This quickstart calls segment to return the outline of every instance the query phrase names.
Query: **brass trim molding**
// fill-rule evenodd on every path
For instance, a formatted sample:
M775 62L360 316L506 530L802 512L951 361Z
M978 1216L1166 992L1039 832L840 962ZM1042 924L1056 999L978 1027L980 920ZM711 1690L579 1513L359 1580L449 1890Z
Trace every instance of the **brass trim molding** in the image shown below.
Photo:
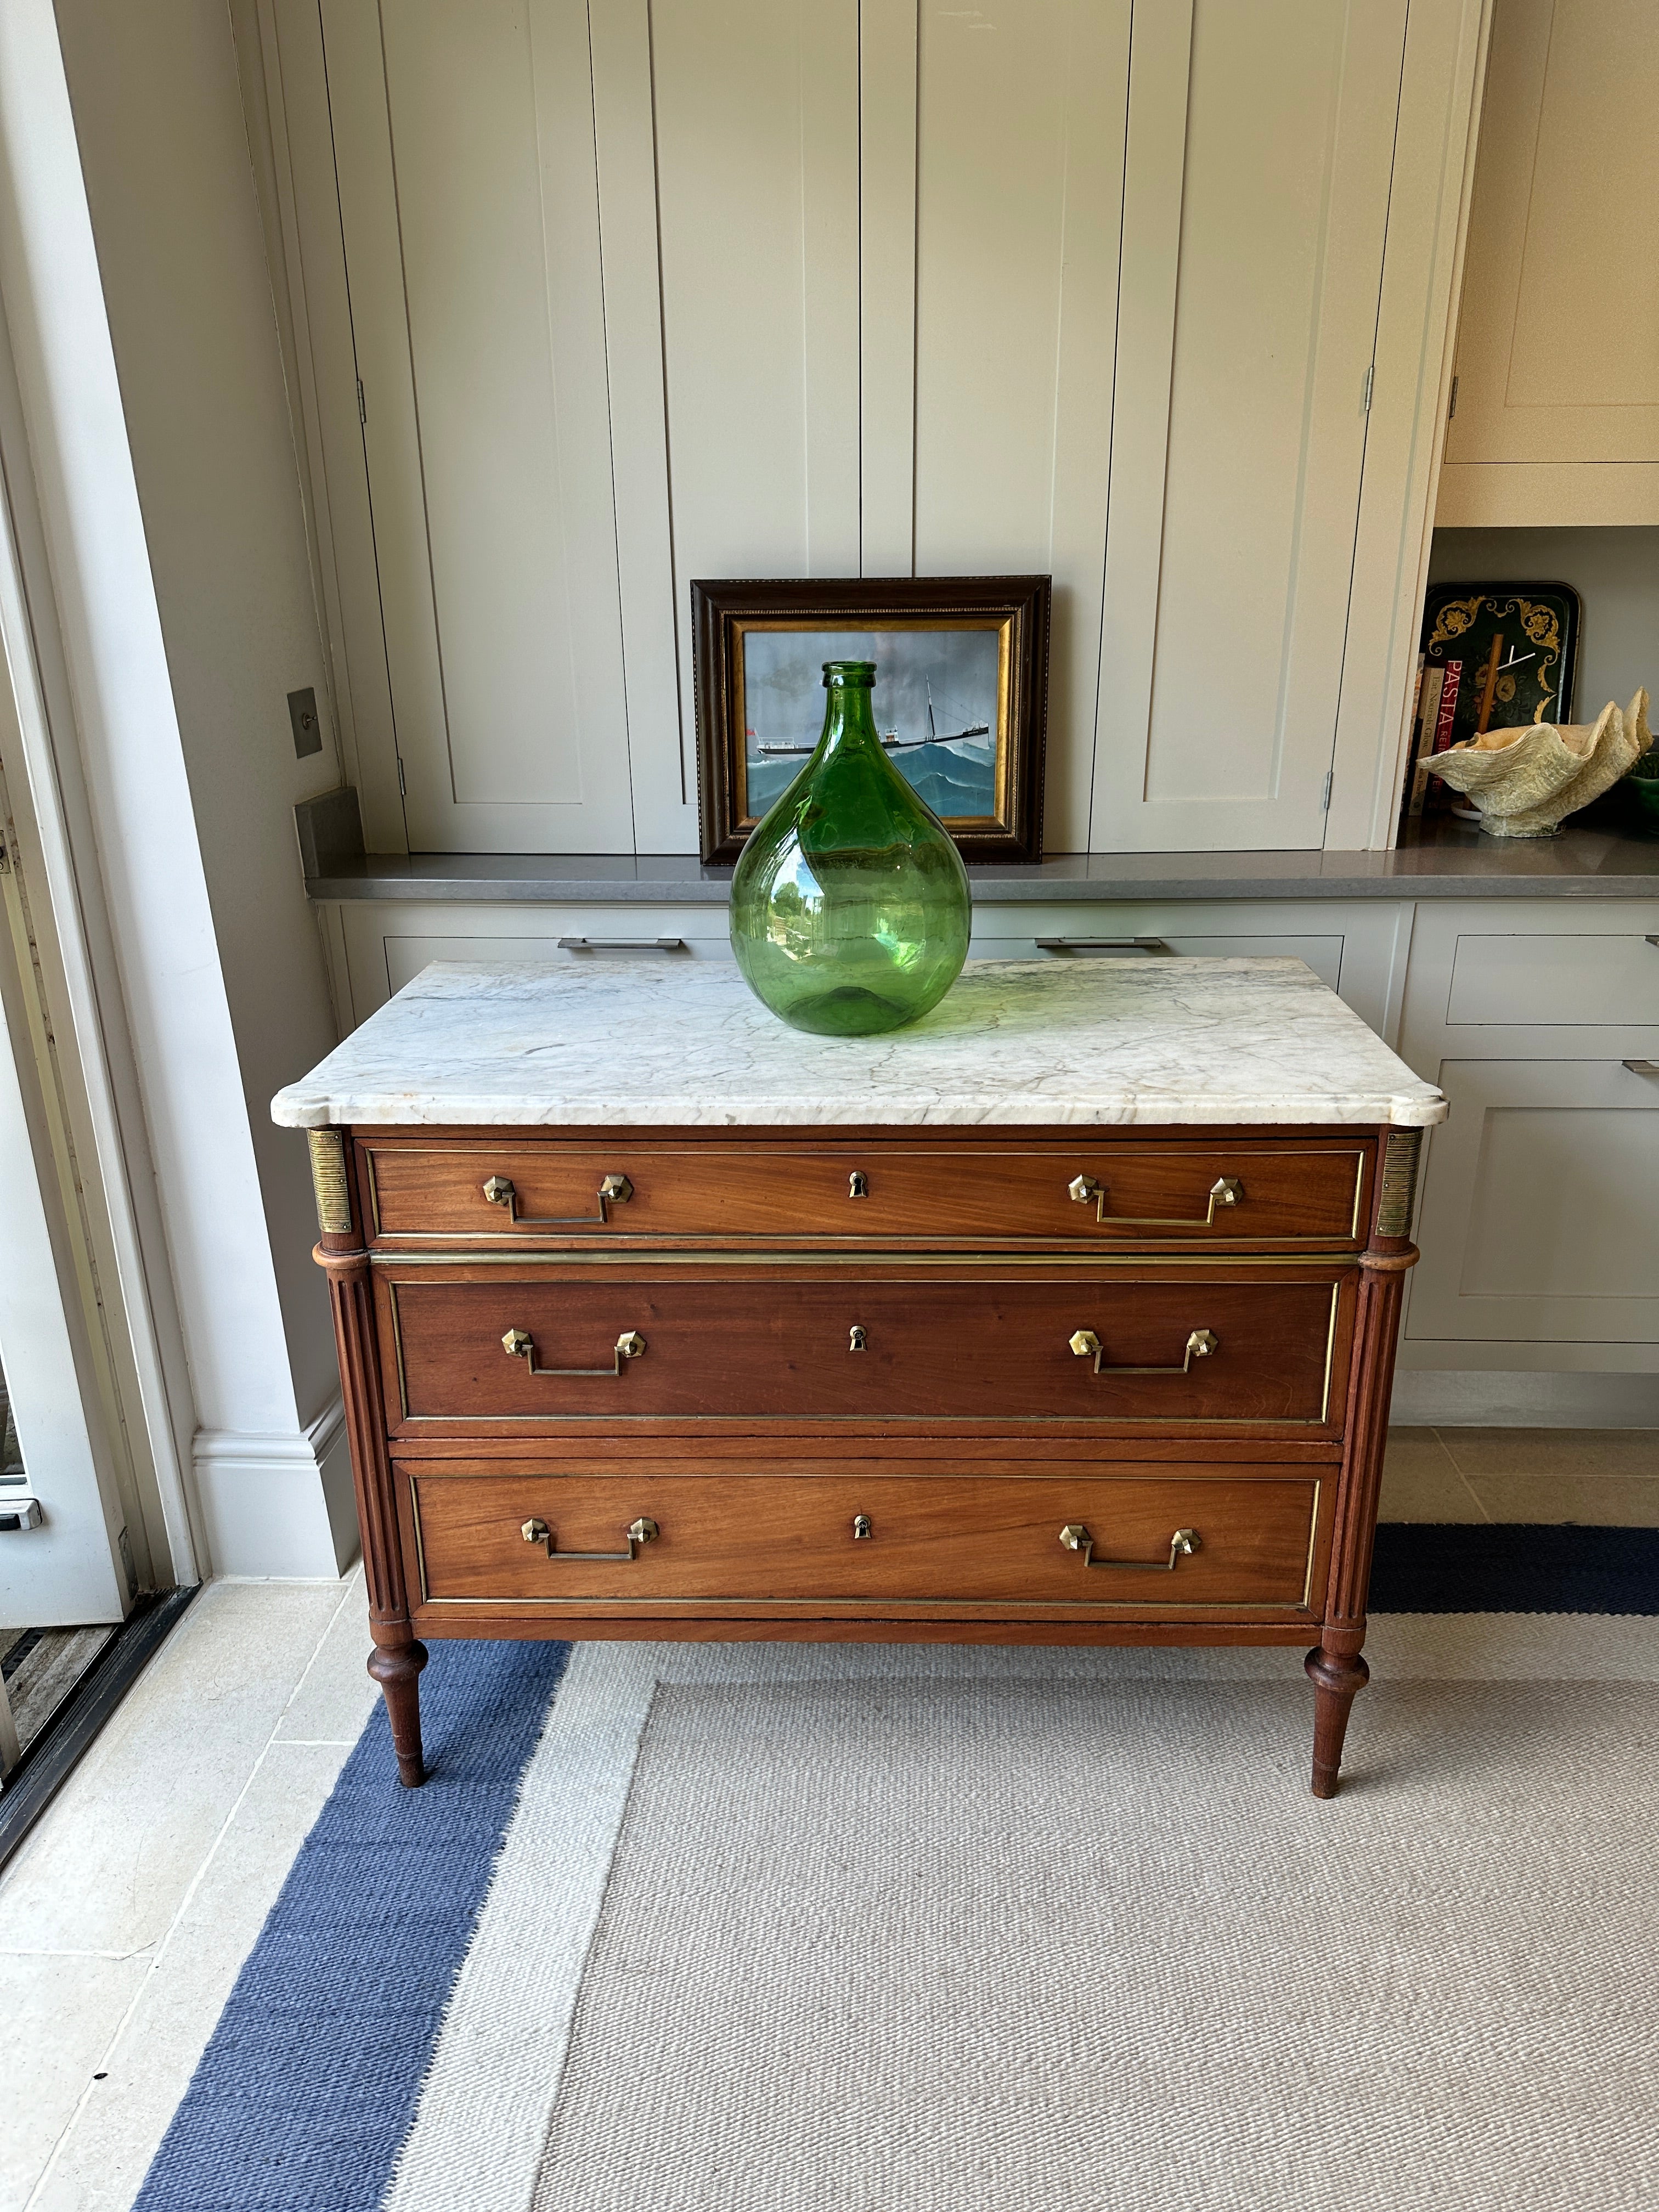
M536 1597L507 1595L477 1598L423 1596L422 1604L434 1607L544 1608L555 1611L648 1618L653 1612L672 1608L676 1613L710 1607L789 1608L787 1613L748 1612L725 1618L860 1617L878 1620L935 1617L998 1620L1115 1613L1133 1618L1212 1620L1243 1615L1274 1615L1291 1620L1319 1619L1306 1604L1291 1598L1283 1601L1102 1600L1006 1601L945 1596L903 1600L876 1597L799 1599L732 1597L708 1593L693 1598ZM978 1608L940 1616L939 1607Z
M338 1127L313 1128L307 1132L319 1231L326 1236L349 1234L351 1228L351 1212L345 1170L343 1133Z
M1384 1145L1376 1223L1377 1235L1388 1237L1403 1237L1409 1235L1422 1133L1415 1127L1389 1131Z
M382 1268L512 1267L528 1271L562 1267L784 1267L810 1268L860 1267L1114 1268L1219 1268L1296 1267L1318 1270L1357 1268L1360 1256L1356 1250L1234 1253L1202 1250L1134 1252L1073 1248L1045 1253L975 1249L890 1250L866 1244L854 1251L771 1248L761 1252L702 1247L684 1249L508 1250L426 1252L376 1249L370 1255L373 1266Z

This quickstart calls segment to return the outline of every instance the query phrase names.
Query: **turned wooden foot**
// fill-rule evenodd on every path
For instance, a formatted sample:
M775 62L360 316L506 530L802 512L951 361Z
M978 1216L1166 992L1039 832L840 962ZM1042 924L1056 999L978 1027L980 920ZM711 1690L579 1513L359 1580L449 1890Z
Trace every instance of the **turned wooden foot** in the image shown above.
M1339 1772L1347 1724L1354 1697L1369 1680L1369 1667L1358 1652L1332 1651L1318 1645L1308 1653L1304 1665L1316 1691L1316 1703L1311 1788L1315 1796L1326 1800L1337 1795Z
M418 1787L425 1779L419 1709L419 1675L428 1661L427 1649L417 1640L398 1645L375 1648L367 1662L368 1674L381 1686L388 1713L401 1782L406 1788Z

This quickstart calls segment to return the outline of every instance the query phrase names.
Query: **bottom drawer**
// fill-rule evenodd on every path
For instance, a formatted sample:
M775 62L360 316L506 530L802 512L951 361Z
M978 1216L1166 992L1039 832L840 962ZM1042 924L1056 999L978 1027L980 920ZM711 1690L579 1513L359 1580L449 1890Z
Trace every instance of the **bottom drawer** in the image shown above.
M409 1522L424 1603L598 1604L680 1611L696 1604L807 1604L891 1610L895 1605L1050 1607L1304 1609L1320 1528L1320 1479L1307 1468L1249 1474L1155 1469L962 1478L638 1474L459 1474L406 1468Z

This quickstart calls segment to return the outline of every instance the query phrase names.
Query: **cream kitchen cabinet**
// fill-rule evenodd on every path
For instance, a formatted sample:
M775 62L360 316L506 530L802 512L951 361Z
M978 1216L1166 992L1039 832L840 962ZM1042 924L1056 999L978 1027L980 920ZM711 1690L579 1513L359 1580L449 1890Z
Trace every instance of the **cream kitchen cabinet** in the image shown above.
M1004 903L987 899L975 903L970 958L1048 961L1110 957L1297 957L1304 960L1379 1034L1389 1039L1398 1030L1412 908L1383 901L1131 901ZM521 959L527 963L671 963L731 959L725 903L643 900L474 903L462 901L356 899L319 902L342 1033L357 1025L431 961Z
M919 0L256 0L261 118L270 116L270 228L292 346L341 717L376 850L681 853L696 847L688 585L694 576L1050 571L1055 580L1047 842L1051 851L1319 846L1334 775L1389 786L1410 659L1385 610L1413 597L1425 532L1437 389L1482 0L1011 0L992 10Z
M1659 523L1659 173L1630 154L1617 118L1650 112L1659 97L1659 27L1650 0L1496 0L1468 232L1455 359L1455 409L1447 435L1436 519L1442 525L1552 526Z
M1425 1154L1417 1237L1423 1255L1407 1297L1401 1366L1659 1372L1659 900L1455 902L1418 908L1399 1046L1413 1069L1444 1090L1451 1111Z

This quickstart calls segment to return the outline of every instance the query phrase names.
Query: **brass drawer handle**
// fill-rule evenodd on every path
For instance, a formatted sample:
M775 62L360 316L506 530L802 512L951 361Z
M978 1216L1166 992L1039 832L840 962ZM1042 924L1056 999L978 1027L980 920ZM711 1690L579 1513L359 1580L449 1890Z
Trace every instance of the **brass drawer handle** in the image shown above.
M486 1201L506 1208L510 1220L515 1226L585 1225L596 1220L605 1224L610 1205L628 1203L634 1194L634 1188L625 1174L610 1174L603 1177L597 1191L598 1213L568 1217L525 1217L518 1212L518 1196L512 1178L492 1175L481 1187Z
M1245 1197L1240 1180L1226 1176L1218 1180L1208 1193L1208 1208L1203 1217L1130 1217L1105 1215L1104 1206L1108 1194L1107 1187L1092 1176L1079 1175L1067 1185L1069 1197L1077 1204L1096 1203L1097 1221L1107 1225L1137 1226L1175 1226L1206 1228L1214 1227L1218 1209L1238 1204Z
M534 1376L580 1376L622 1375L625 1363L642 1356L647 1349L645 1339L635 1331L626 1331L617 1340L612 1364L608 1367L560 1370L539 1366L536 1364L534 1339L531 1333L514 1327L505 1333L501 1340L504 1350L509 1356L526 1358L530 1374Z
M1097 1334L1091 1329L1079 1329L1069 1338L1069 1348L1077 1358L1093 1357L1095 1374L1144 1375L1182 1375L1189 1372L1194 1359L1208 1357L1218 1349L1219 1339L1207 1328L1194 1329L1187 1339L1183 1360L1176 1365L1137 1365L1103 1364L1103 1346Z
M526 1543L544 1542L548 1558L571 1560L631 1561L636 1557L636 1547L654 1540L660 1534L659 1524L653 1519L642 1516L631 1524L626 1532L627 1549L620 1553L583 1552L562 1552L557 1549L556 1537L544 1520L532 1517L521 1524L520 1535Z
M1059 1541L1067 1549L1082 1553L1084 1565L1133 1571L1174 1571L1178 1557L1189 1556L1202 1547L1199 1533L1191 1528L1178 1528L1172 1534L1168 1560L1109 1560L1093 1557L1094 1538L1084 1524L1066 1524L1059 1533Z

